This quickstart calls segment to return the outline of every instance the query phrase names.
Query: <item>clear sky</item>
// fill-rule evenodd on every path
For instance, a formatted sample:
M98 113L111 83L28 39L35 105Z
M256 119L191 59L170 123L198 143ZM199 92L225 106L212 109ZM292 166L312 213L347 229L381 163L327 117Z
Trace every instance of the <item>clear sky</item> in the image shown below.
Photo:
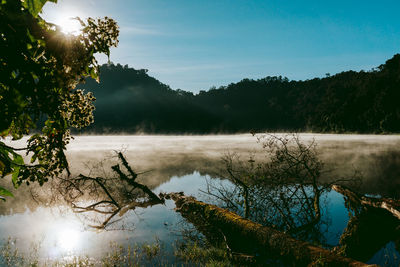
M400 51L400 1L371 0L356 1L346 0L327 1L263 0L136 0L58 0L58 4L46 3L42 17L56 23L67 17L101 17L108 16L114 18L120 26L120 43L118 48L112 50L111 61L136 68L148 69L150 75L169 85L174 89L178 88L195 92L239 81L244 78L261 78L267 76L283 75L290 79L301 80L325 76L326 72L332 74L348 70L368 70L381 64ZM105 62L105 58L100 58L100 62Z

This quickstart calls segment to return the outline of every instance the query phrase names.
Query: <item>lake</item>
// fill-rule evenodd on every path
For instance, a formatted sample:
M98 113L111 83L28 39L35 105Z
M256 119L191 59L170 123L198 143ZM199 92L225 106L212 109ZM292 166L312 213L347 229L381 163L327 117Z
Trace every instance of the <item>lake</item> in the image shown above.
M167 257L173 261L174 240L182 239L182 228L191 226L174 209L174 202L168 199L164 205L157 205L147 208L137 208L124 214L112 225L104 230L100 230L90 227L94 219L86 213L73 213L69 207L50 197L51 186L46 185L42 188L35 185L29 187L25 186L13 191L15 198L10 198L0 206L0 230L3 245L10 238L12 244L22 253L29 254L34 246L41 261L63 259L67 261L75 256L87 256L93 260L110 251L110 244L128 245L159 242L163 244ZM237 135L189 136L148 136L144 135L124 136L76 136L67 147L67 155L70 165L72 176L80 174L91 175L97 171L107 176L111 173L110 168L115 160L115 151L122 151L132 168L140 174L138 180L156 192L177 192L182 191L187 195L192 195L203 201L218 204L218 200L205 193L211 182L229 188L233 186L228 180L222 179L225 166L221 159L225 154L236 152L244 161L250 157L259 160L263 159L265 153L255 137L249 134ZM358 189L360 193L373 196L397 198L400 191L400 136L392 135L346 135L324 134L301 134L300 138L304 143L316 142L319 157L324 163L324 172L320 179L324 181L330 181L342 177L350 177L356 170L360 175L362 182ZM342 195L332 190L327 190L321 197L322 221L327 222L321 235L325 246L330 248L336 246L349 220L349 213ZM389 241L371 255L366 262L398 267L400 256L396 248L396 240ZM11 184L5 179L1 184L9 189ZM19 145L23 144L24 140L20 140ZM98 164L102 160L101 169ZM102 221L97 216L95 220Z

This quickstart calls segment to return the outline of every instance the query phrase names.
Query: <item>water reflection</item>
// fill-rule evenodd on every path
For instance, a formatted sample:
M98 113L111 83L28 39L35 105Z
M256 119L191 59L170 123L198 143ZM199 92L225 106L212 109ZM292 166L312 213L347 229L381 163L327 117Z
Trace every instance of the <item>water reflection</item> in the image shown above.
M114 151L122 150L134 169L139 172L151 171L140 176L139 181L143 182L151 188L155 188L175 176L179 177L191 174L196 171L203 175L207 174L216 178L224 166L220 159L225 152L234 152L247 158L251 154L256 157L263 157L262 151L255 138L250 135L190 136L78 136L68 145L67 156L71 166L72 177L82 173L88 175L88 166L96 164L103 159L114 155ZM362 172L363 178L361 193L389 195L399 191L396 185L400 184L400 180L397 166L399 166L400 136L350 135L339 135L301 134L301 138L306 141L315 138L321 160L325 163L324 168L331 171L326 175L321 174L321 181L330 181L335 178L349 176L356 169ZM39 186L33 185L29 187L23 185L17 190L12 190L15 197L0 207L0 214L6 214L18 212L24 212L26 207L33 211L37 208L39 204L33 199L41 197L34 194L31 189ZM11 182L7 179L0 179L0 186L10 187ZM114 162L104 162L104 168L109 170ZM42 191L44 196L47 195L48 185L36 191ZM53 204L46 199L39 199L39 203Z
M19 251L29 255L33 247L37 246L40 259L66 259L71 256L89 256L95 258L103 257L110 249L110 242L115 242L119 245L132 247L138 243L151 243L158 239L165 244L164 249L170 253L168 257L173 257L173 243L181 235L177 230L181 225L182 217L173 210L175 206L172 201L168 201L163 205L159 205L148 208L138 208L123 215L110 231L97 231L89 226L93 221L93 217L74 213L68 206L44 207L38 207L33 211L27 210L22 213L16 213L0 216L0 232L2 236L2 243L6 242L9 237L16 240ZM154 189L155 192L169 192L171 188L189 189L194 195L199 196L198 188L204 188L206 179L197 172L183 177L176 177Z
M111 150L125 149L125 155L137 172L147 172L138 177L138 181L147 185L157 194L161 192L182 191L207 202L218 202L198 190L206 191L211 184L223 186L229 193L225 197L240 203L241 199L234 197L239 189L226 180L217 178L225 167L220 157L227 151L234 151L247 158L250 153L255 158L264 156L257 150L259 146L249 134L240 136L192 137L78 137L71 145L68 154L74 174L88 172L87 166L108 155ZM139 242L153 241L155 236L167 244L172 244L176 238L175 231L182 217L173 211L174 205L168 200L165 205L159 205L145 209L140 207L121 216L116 215L119 220L114 228L127 230L94 232L87 227L89 218L75 214L67 210L58 211L60 203L55 199L48 199L50 183L41 188L23 186L15 192L15 198L0 206L0 233L5 239L9 236L17 238L18 245L23 251L28 252L32 242L41 243L40 252L42 258L54 258L76 254L89 255L96 257L108 251L110 240L124 245ZM348 213L341 195L332 191L324 191L316 194L310 186L286 185L281 187L254 188L252 203L253 209L253 219L292 233L306 240L312 240L330 247L338 245L340 236L345 228L348 220ZM399 180L399 154L396 149L400 147L400 137L352 136L343 136L327 135L305 135L307 141L316 136L321 160L327 164L323 167L330 170L329 174L321 174L321 181L328 183L334 178L348 175L355 168L362 170L364 182L358 192L397 197ZM317 198L320 203L321 215L317 216L313 204ZM104 169L110 169L114 162L104 162ZM300 229L304 225L313 226L306 231ZM373 258L378 247L367 256ZM291 199L281 199L286 195L294 195ZM394 249L391 253L397 253L393 244L388 249ZM285 220L281 213L292 218ZM382 228L378 221L377 229ZM387 239L383 245L393 239ZM0 183L11 183L5 180Z
M347 213L343 208L344 202L340 194L329 190L321 190L316 193L311 186L298 184L265 187L258 185L253 185L248 188L249 194L248 198L250 213L249 217L251 220L259 223L290 234L298 239L322 245L326 247L332 247L338 245L338 239L348 218ZM231 184L223 183L209 180L206 193L216 200L218 206L224 207L237 213L243 215L244 211L243 205L244 201L243 195L237 187Z
M340 240L341 250L348 256L365 261L376 259L385 251L387 252L385 256L385 262L394 262L398 261L398 255L400 239L399 218L394 216L393 209L389 208L390 200L383 205L376 205L377 207L368 204L368 202L375 203L385 201L384 198L374 199L376 198L366 198L349 191L345 188L334 189L344 194L345 205L351 215L347 225L342 234ZM390 242L393 246L387 246Z
M397 245L393 242L389 242L378 251L372 257L367 263L370 264L378 263L382 266L400 266L400 259L399 246Z
M153 242L156 237L166 244L165 249L171 253L168 257L173 257L172 246L174 240L179 239L180 233L176 231L182 227L181 216L173 210L174 205L170 200L164 204L145 209L139 208L133 212L128 212L115 228L125 228L130 230L106 231L97 232L87 226L88 222L85 217L72 213L70 209L50 208L38 208L33 212L27 211L22 213L4 216L0 216L0 231L4 237L11 236L17 239L18 246L21 251L29 253L32 243L40 243L40 258L45 259L51 259L67 257L73 255L88 255L92 257L100 257L109 251L111 241L124 245L131 245L140 242ZM327 201L321 201L322 210L321 222L327 222L314 227L315 233L319 233L318 242L322 241L330 247L338 245L340 236L346 227L348 216L348 211L344 205L343 196L333 191L328 191L320 196ZM226 188L234 186L225 180L214 180L209 176L202 176L197 171L193 174L181 177L176 177L154 189L155 192L169 192L173 189L190 192L198 198L210 202L210 198L197 189L207 190L208 180L216 181L223 184ZM388 253L396 253L396 250L392 250ZM378 223L377 230L380 227ZM362 243L371 243L363 241Z
M72 254L80 254L80 250L84 249L88 245L87 238L92 239L89 233L84 231L81 221L79 220L70 212L68 207L60 207L56 209L44 208L40 208L33 212L27 211L21 214L10 215L1 217L0 231L3 238L11 237L16 240L19 249L26 253L31 252L32 248L35 248L40 257L49 258L57 258Z
M80 239L80 232L76 230L70 228L68 229L66 225L59 225L57 226L56 226L58 230L56 236L57 243L55 244L58 246L62 249L69 252L76 250L81 240Z
M354 182L357 177L344 177L328 182L321 181L321 176L323 172L323 162L318 158L315 141L303 143L297 135L280 136L272 135L258 137L258 141L261 143L266 159L256 159L252 156L246 160L236 154L228 153L222 158L226 168L219 175L232 182L233 186L227 187L221 184L217 185L211 180L208 185L207 194L220 200L220 205L263 225L285 232L298 239L327 246L326 235L323 233L328 231L330 221L328 216L322 217L322 213L328 214L322 202L326 195L326 191L330 189L331 184L341 182Z

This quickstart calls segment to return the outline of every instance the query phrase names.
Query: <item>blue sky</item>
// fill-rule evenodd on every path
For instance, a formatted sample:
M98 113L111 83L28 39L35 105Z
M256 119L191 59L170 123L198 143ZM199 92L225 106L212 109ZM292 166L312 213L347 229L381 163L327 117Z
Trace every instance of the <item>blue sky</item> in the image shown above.
M297 1L267 0L263 1L239 0L163 0L58 0L58 4L47 3L42 16L47 20L56 22L65 17L101 17L108 16L114 18L120 26L120 46L112 50L111 61L136 68L147 68L150 75L169 85L174 89L178 88L195 92L239 81L244 78L261 78L267 76L283 75L290 79L301 80L325 76L326 72L332 74L348 70L368 70L381 64L400 51L400 1ZM103 56L99 61L106 62Z

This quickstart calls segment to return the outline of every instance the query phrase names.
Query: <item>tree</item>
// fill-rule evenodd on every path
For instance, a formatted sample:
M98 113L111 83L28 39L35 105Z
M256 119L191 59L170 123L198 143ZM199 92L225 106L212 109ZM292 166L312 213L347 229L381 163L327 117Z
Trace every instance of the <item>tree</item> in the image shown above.
M82 32L78 36L63 34L58 26L47 22L40 17L39 13L44 5L48 0L2 0L0 6L0 178L12 173L12 182L16 188L23 183L38 182L41 186L49 178L66 170L69 174L68 165L64 151L70 139L70 128L82 128L93 122L94 96L75 87L89 76L98 80L98 65L95 57L95 53L103 53L109 56L111 46L117 46L119 30L115 21L111 18L97 19L88 18L86 22L76 17L82 27ZM43 128L28 138L26 147L16 148L4 142L6 138L21 139L23 135L29 134L37 125ZM22 151L31 156L30 162L25 162L21 155L16 152ZM13 195L7 190L0 187L0 197Z
M99 164L90 170L89 176L81 174L76 177L69 177L67 178L59 177L53 180L52 186L56 189L56 198L60 196L72 209L76 213L90 213L94 216L90 219L96 223L89 226L99 229L105 229L119 220L127 211L136 209L137 207L144 208L164 203L164 198L161 193L159 197L153 192L147 186L136 181L139 174L133 170L121 152L117 153L118 162L111 167L113 173L105 173L99 176L93 176L99 169L103 169L103 160ZM89 201L90 205L81 206L85 201ZM113 218L119 214L119 219ZM100 215L100 219L95 215Z
M222 206L241 215L245 218L287 233L298 239L325 244L324 236L320 234L328 225L328 221L322 218L323 208L321 204L321 198L326 191L331 189L331 185L340 183L355 184L359 181L359 175L356 171L352 177L336 177L327 182L320 178L323 173L329 173L319 155L315 141L303 142L297 134L280 136L269 134L257 135L258 141L262 146L265 159L253 156L246 160L241 160L237 154L229 153L222 158L226 170L219 175L231 181L232 186L209 182L206 193L219 200Z

